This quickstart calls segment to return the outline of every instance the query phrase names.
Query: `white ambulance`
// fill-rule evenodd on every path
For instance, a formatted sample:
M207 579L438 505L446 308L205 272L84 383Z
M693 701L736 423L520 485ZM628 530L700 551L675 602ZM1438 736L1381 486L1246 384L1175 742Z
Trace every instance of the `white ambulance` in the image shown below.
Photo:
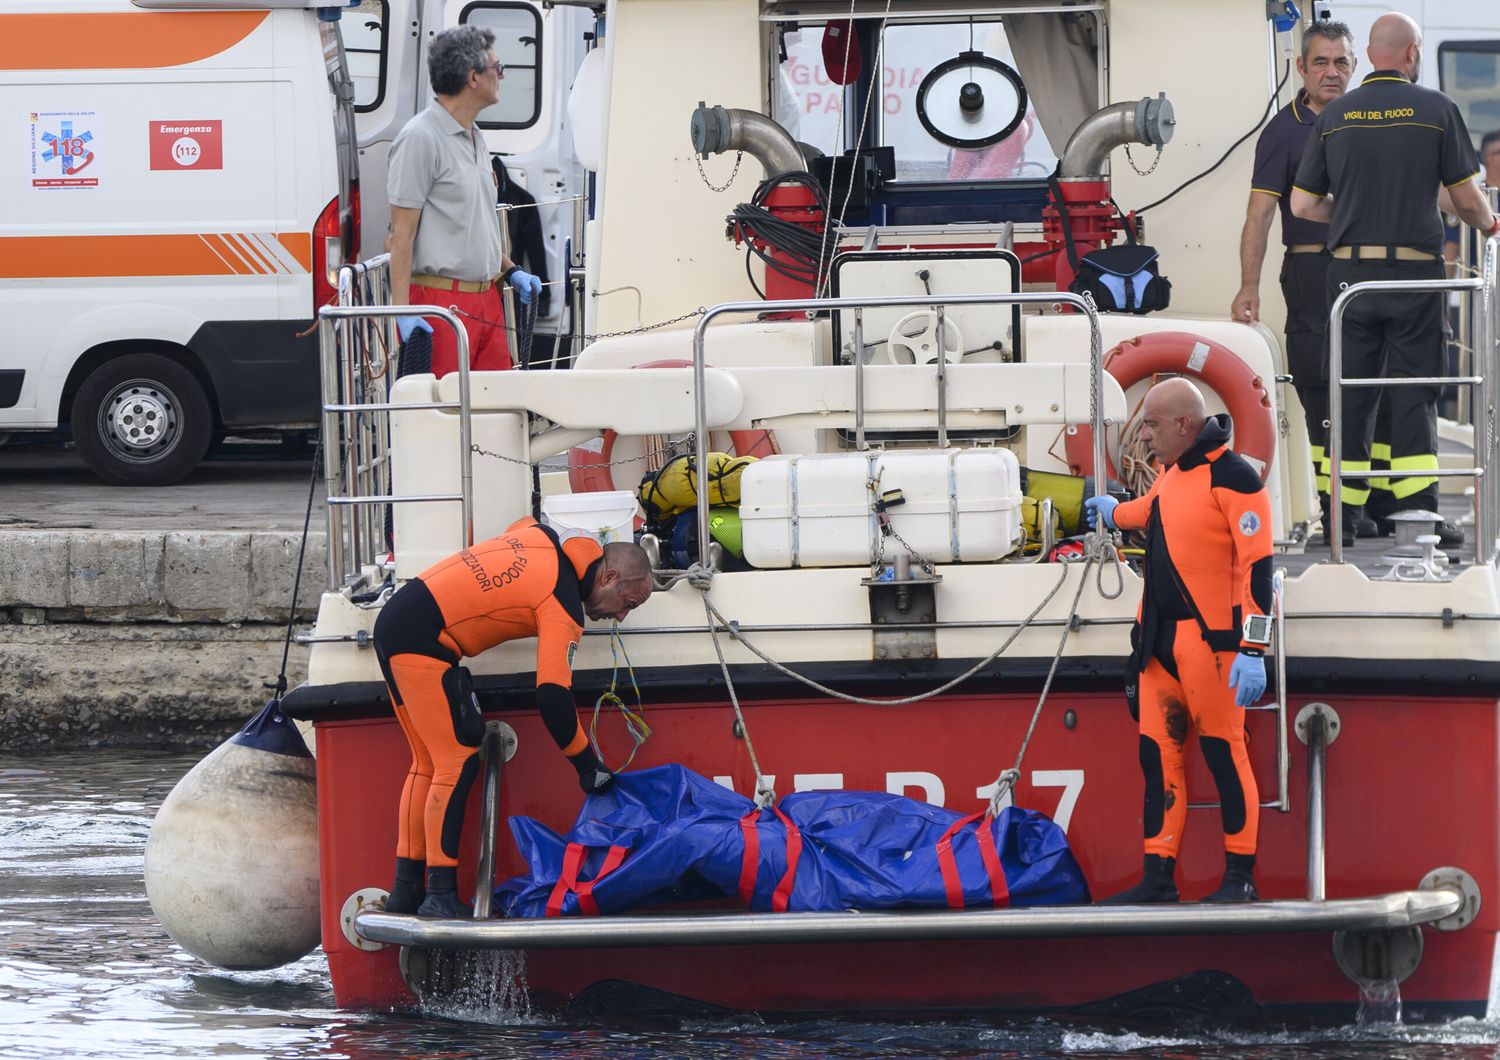
M22 432L69 430L86 464L103 479L117 484L166 484L180 479L198 463L216 434L314 426L320 387L314 309L332 298L329 270L358 257L359 211L351 88L337 26L345 0L0 0L0 265L0 436L35 437Z

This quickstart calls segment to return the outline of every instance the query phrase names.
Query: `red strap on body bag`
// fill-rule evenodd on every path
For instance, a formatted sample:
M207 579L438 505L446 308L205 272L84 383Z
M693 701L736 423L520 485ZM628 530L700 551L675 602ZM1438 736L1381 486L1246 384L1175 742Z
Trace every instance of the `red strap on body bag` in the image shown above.
M981 857L988 875L993 905L997 908L1008 907L1009 894L1002 865L994 840L991 824L994 819L986 809L962 818L951 825L936 845L938 859L949 908L962 909L965 905L962 883L952 845L954 839L969 823L978 821L977 836Z
M757 825L761 810L756 809L740 820L744 841L744 850L738 895L747 907L752 903L759 862L759 842ZM795 881L795 875L802 848L800 832L789 818L773 805L772 810L786 828L786 853L787 867L772 896L772 907L775 912L786 912Z
M561 917L566 896L571 893L577 896L580 915L596 916L600 913L592 896L593 888L610 873L619 867L628 853L627 848L619 846L610 847L600 868L592 880L580 883L577 878L589 850L583 844L570 843L566 849L561 875L549 898L546 909L546 917Z

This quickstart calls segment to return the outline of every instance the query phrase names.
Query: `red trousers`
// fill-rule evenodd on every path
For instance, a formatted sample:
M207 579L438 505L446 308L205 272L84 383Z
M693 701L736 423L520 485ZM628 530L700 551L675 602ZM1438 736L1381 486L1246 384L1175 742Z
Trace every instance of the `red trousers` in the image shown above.
M469 364L470 370L507 370L514 366L505 336L503 307L498 284L492 284L485 292L473 293L415 284L410 287L409 304L430 304L455 310L467 333L470 355ZM432 371L438 378L458 370L455 333L445 322L429 319L432 329Z
M1141 675L1139 686L1140 760L1146 784L1144 821L1145 853L1176 858L1186 823L1188 804L1183 750L1190 726L1198 732L1200 746L1218 787L1226 851L1239 854L1255 854L1258 839L1259 791L1249 762L1244 726L1245 710L1237 706L1227 680L1236 652L1215 652L1206 644L1195 620L1178 621L1172 650L1176 677L1154 655Z

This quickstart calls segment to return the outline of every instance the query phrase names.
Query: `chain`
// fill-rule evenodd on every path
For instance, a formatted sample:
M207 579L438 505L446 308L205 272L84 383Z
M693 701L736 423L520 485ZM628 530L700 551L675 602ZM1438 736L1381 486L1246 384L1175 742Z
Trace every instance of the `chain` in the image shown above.
M629 336L659 329L684 321L700 317L706 313L706 307L700 305L697 309L660 322L648 325L642 325L632 329L608 333L586 334L582 336L582 341L587 343L609 338Z
M639 326L631 329L608 333L586 334L581 337L584 342L591 342L603 339L628 336L660 329L678 323L700 317L706 313L706 307L701 305L696 309L657 323ZM482 323L499 326L499 322L476 316L450 305L449 310L460 316Z
M732 185L738 173L743 156L743 151L738 151L733 169L727 181L721 186L714 186L707 176L702 164L701 156L695 152L694 157L699 175L712 192L719 193L725 191Z
M1149 169L1143 171L1135 164L1128 142L1125 146L1125 152L1128 160L1132 168L1138 175L1147 176L1154 172L1162 156L1162 145L1157 145L1155 157Z
M935 567L929 560L911 546L892 525L889 529L890 536L903 546L911 557L916 560L924 572L930 576L935 574Z
M934 576L936 572L933 563L920 553L903 538L895 528L893 522L885 512L882 506L882 496L880 492L880 482L884 470L883 468L873 477L867 478L867 487L870 497L871 511L878 515L878 529L873 566L877 577L880 569L884 564L886 536L894 538L918 564L927 575Z

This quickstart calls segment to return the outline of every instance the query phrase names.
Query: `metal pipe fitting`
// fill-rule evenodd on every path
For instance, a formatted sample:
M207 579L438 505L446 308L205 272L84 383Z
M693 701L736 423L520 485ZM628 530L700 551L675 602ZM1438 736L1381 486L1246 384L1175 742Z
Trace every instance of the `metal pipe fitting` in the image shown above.
M1061 179L1101 179L1104 164L1112 150L1124 144L1164 145L1170 141L1175 127L1175 118L1171 103L1162 92L1158 97L1114 104L1097 111L1086 119L1071 136L1062 154L1059 175Z
M713 154L736 150L743 151L758 160L765 169L767 179L774 179L788 174L806 172L807 167L802 150L791 136L782 126L760 113L739 108L710 107L701 102L692 115L691 136L694 150L705 159Z

